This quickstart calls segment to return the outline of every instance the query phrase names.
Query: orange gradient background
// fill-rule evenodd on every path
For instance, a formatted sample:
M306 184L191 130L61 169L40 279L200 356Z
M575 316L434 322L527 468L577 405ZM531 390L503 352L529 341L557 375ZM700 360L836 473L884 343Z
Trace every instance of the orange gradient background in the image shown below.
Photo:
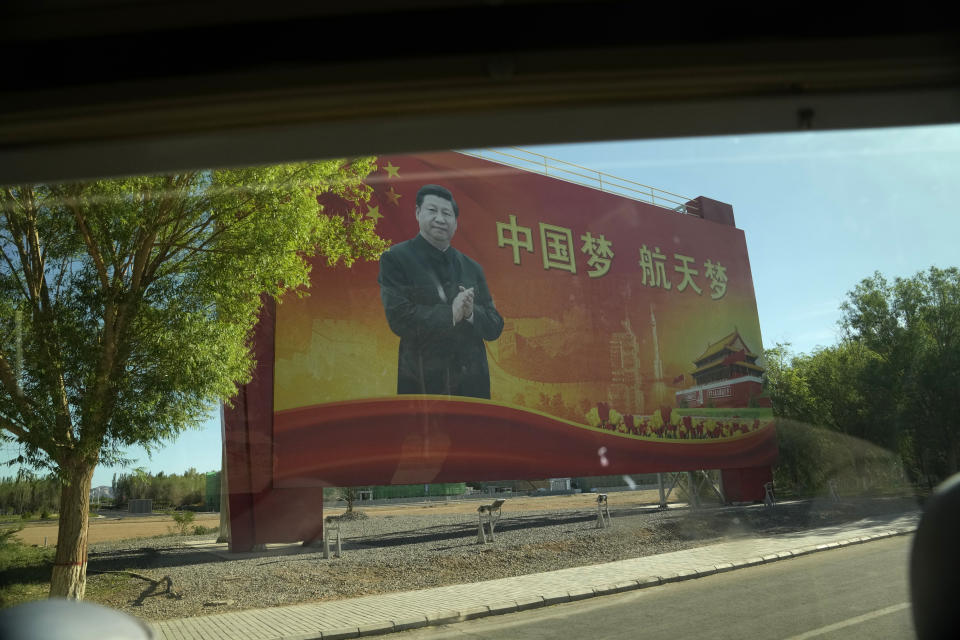
M441 184L451 190L460 208L459 226L452 245L482 265L495 303L506 324L501 338L487 344L492 403L526 408L585 425L587 410L606 400L612 383L611 338L628 324L637 341L643 403L633 413L650 414L659 406L674 404L674 392L692 385L693 360L711 343L737 330L754 354L763 349L744 233L739 229L538 174L511 168L455 152L378 157L378 170L367 180L375 191L366 211L378 221L377 231L394 243L414 237L418 230L415 214L415 193L425 183ZM395 396L399 338L389 330L380 299L377 263L357 263L350 268L313 264L312 286L307 297L288 296L276 308L274 411L279 413L316 405ZM571 229L577 272L544 268L539 222ZM521 251L521 264L514 264L512 247L498 247L497 221L507 223L512 213L520 226L530 227L534 252ZM608 273L592 279L581 236L587 232L611 240L614 256ZM639 262L641 245L660 248L671 290L644 286ZM724 265L728 279L724 296L715 301L703 268L706 260ZM681 280L673 253L694 257L690 265L700 273L692 278L702 292L676 290ZM657 378L651 307L654 315L663 377ZM683 373L684 383L673 383Z

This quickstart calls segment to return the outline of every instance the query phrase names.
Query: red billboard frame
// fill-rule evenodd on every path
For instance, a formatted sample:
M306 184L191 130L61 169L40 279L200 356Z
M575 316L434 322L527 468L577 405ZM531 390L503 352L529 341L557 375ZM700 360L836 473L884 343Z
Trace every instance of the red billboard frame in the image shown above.
M323 535L323 487L377 484L405 484L472 480L525 479L578 475L600 475L697 469L725 469L729 477L743 478L732 499L756 499L777 455L775 430L772 425L745 427L741 434L718 441L651 441L631 438L606 427L576 424L576 429L565 428L563 421L530 409L479 403L463 398L432 396L403 396L274 411L275 352L277 304L266 298L252 340L256 364L252 379L224 411L224 440L229 496L232 550L244 551L269 542L313 541ZM732 206L700 196L687 204L702 220L735 227ZM319 454L325 460L321 482L310 480L310 471Z

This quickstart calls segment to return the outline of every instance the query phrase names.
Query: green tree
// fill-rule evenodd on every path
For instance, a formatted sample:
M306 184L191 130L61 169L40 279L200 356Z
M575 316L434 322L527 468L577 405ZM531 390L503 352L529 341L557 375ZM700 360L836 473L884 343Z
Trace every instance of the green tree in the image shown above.
M843 323L849 337L877 354L876 383L882 389L897 429L902 450L913 473L932 482L957 472L960 461L960 428L956 425L960 411L960 271L956 268L940 269L933 267L910 278L896 278L892 284L878 273L862 282L852 291L843 307Z
M763 381L764 389L771 399L774 415L780 417L788 417L802 420L812 412L813 398L806 381L793 366L794 357L790 350L790 343L777 343L775 347L764 350L763 359L765 368Z
M51 580L51 596L84 597L89 497L93 472L98 463L117 463L127 445L156 446L204 419L213 400L230 398L251 373L250 337L265 295L277 298L292 288L303 292L309 281L309 255L321 254L331 263L377 257L386 247L359 206L371 193L363 181L374 167L373 158L179 174L66 184L13 186L0 189L0 427L22 443L25 463L55 471L62 484L57 552Z
M878 375L881 365L879 356L859 341L846 339L834 346L815 350L812 354L796 357L792 363L793 371L803 381L809 393L806 415L795 415L794 417L892 449L896 449L895 427L890 404L887 400L887 383L882 375Z
M339 489L339 499L346 502L346 508L345 513L349 514L354 512L354 504L357 500L359 496L358 489L355 487L345 487Z
M176 531L181 535L187 535L188 530L195 520L195 512L187 510L185 511L176 511L170 512Z
M838 345L818 349L810 354L792 355L787 344L765 351L767 387L776 415L859 438L898 453L913 480L932 484L957 471L960 458L960 431L955 420L960 411L960 298L960 272L956 268L942 269L933 268L909 278L897 278L891 283L878 273L862 281L850 293L842 306L845 335ZM868 457L851 458L851 466L858 470Z
M142 467L138 467L134 469L134 473L130 480L130 499L146 499L148 494L150 483L150 474Z

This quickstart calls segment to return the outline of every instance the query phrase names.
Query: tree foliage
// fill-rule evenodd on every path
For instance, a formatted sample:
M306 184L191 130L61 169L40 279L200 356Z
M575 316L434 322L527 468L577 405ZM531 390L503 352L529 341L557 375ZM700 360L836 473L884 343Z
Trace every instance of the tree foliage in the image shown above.
M354 204L367 197L363 179L373 166L370 160L351 163L335 162L100 181L80 184L4 188L0 224L0 423L25 445L25 456L35 465L57 467L66 456L78 456L91 462L116 460L122 448L134 444L149 446L202 419L212 398L229 398L248 377L252 364L247 342L264 293L278 298L287 289L307 286L309 270L303 256L318 251L332 263L379 255L384 246L357 210L318 213L317 196L330 191Z
M909 278L897 278L891 283L878 273L855 286L842 306L844 337L839 344L806 354L792 355L788 345L779 344L765 353L767 384L776 415L859 438L898 453L914 480L932 483L957 471L960 454L960 428L955 421L960 412L960 272L956 268L942 269L933 268Z
M386 246L359 210L371 191L363 181L375 166L371 159L176 174L67 184L10 186L0 189L0 427L21 442L23 462L53 470L64 481L64 506L85 499L95 464L121 461L123 449L131 445L154 446L204 419L212 400L230 398L249 377L253 364L248 344L264 295L277 298L291 288L303 291L309 281L309 255L320 254L332 263L377 257ZM61 544L70 539L61 516ZM59 555L56 564L81 561Z
M768 365L768 387L775 414L828 428L835 431L871 441L882 446L895 447L896 441L891 428L888 403L883 393L884 388L877 380L878 356L859 342L845 339L835 346L817 349L810 354L790 355L788 345L779 344L765 354Z
M154 509L174 508L199 504L203 502L206 486L206 475L191 468L181 474L165 474L161 472L155 475L138 468L132 473L121 473L116 475L112 484L115 507L124 508L131 499L152 499Z
M21 468L15 476L7 477L0 477L0 514L8 514L23 515L29 514L38 515L58 513L59 508L60 490L58 478L52 474L41 476L32 472L26 468Z
M858 284L844 305L844 325L848 336L877 355L876 380L888 400L906 460L913 473L925 478L941 479L960 470L960 429L957 419L960 414L960 271L956 268L940 269L933 267L910 278L896 278L892 284L878 273Z

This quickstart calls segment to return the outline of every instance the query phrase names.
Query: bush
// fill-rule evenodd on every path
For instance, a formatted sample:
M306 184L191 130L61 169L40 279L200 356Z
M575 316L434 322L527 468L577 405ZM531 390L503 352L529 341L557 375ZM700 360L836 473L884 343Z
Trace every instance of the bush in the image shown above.
M187 535L188 530L195 520L195 513L192 511L177 511L170 514L175 524L176 531L181 535Z
M34 518L34 513L30 511L25 511L20 516L22 520L30 520Z
M366 520L369 516L365 513L361 511L347 511L342 514L338 516L328 516L328 520L352 521L353 520Z
M774 469L774 477L777 490L787 496L808 497L828 494L831 480L840 491L861 495L867 492L905 491L909 489L898 454L854 437L788 419L778 419L776 424L780 459Z
M50 514L49 510L45 509L41 512L41 519L45 520L50 519Z
M23 526L15 526L17 527L0 528L0 547L14 543L13 536L22 530Z
M219 529L219 527L207 527L203 525L193 525L193 535L203 535L216 533Z

